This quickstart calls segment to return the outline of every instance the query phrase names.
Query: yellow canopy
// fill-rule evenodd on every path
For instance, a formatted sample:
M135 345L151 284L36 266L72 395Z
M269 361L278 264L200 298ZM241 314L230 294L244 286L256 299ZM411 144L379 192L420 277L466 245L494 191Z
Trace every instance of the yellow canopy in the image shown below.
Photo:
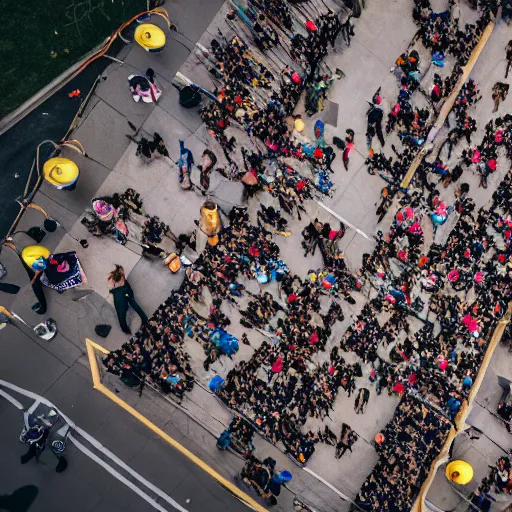
M148 51L157 49L161 48L165 45L166 41L166 37L164 32L158 26L151 24L141 24L136 28L134 37L136 42Z
M446 468L446 477L450 480L456 483L461 485L465 485L469 483L473 478L473 474L474 474L472 466L468 463L462 460L456 460L449 463Z
M50 250L43 246L37 245L31 245L25 247L22 251L21 256L26 265L32 268L34 263L40 258L47 259L50 255Z
M79 168L73 161L66 158L58 157L47 160L43 167L43 172L46 180L56 187L61 188L72 185L78 178L79 174Z

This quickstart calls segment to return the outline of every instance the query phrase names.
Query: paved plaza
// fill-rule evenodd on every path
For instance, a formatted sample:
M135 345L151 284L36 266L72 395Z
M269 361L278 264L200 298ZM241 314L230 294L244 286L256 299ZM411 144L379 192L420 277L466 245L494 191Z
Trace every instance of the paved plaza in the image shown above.
M192 151L197 165L205 148L216 153L219 167L228 166L220 145L207 131L196 108L186 109L178 104L178 90L171 84L177 72L210 91L216 86L193 50L195 40L207 48L220 32L229 39L234 25L225 21L230 2L186 0L166 5L170 15L181 18L176 40L169 37L164 53L151 55L135 44L127 45L118 57L124 64L110 64L73 136L85 146L87 157L66 153L80 167L81 177L75 192L60 191L45 182L34 201L63 227L46 235L43 244L56 253L76 251L88 279L83 288L60 294L46 288L49 316L57 320L60 334L49 343L23 335L11 325L1 332L0 378L44 396L152 483L162 488L188 510L242 510L241 504L184 458L111 403L93 390L84 339L88 338L113 352L130 339L119 327L107 278L116 263L123 266L139 305L150 317L186 279L184 268L174 275L159 261L143 257L141 248L132 242L122 246L110 238L91 237L81 221L93 198L111 196L131 188L139 192L148 214L160 217L176 235L193 233L205 198L199 189L183 191L178 180L179 139ZM291 273L304 279L310 270L323 268L321 252L304 257L301 232L315 218L336 228L342 218L348 227L338 246L350 271L355 273L363 266L363 254L374 251L377 231L388 232L398 209L396 201L380 223L376 211L386 181L368 172L366 134L368 103L380 87L385 116L393 108L399 85L392 70L400 54L416 49L420 55L421 89L430 91L435 72L448 77L454 64L447 55L445 69L431 65L431 52L418 41L410 45L419 28L412 18L413 0L367 0L361 17L353 20L355 34L349 47L339 36L335 50L324 59L332 70L341 69L345 76L332 84L324 110L308 118L301 99L295 112L305 121L304 140L314 140L315 121L324 119L327 144L336 136L343 139L348 128L356 133L347 171L344 167L340 150L332 165L333 193L306 201L302 217L287 217L291 237L272 237ZM255 454L260 460L272 456L280 470L289 470L293 476L273 510L292 511L294 495L318 512L349 511L366 479L380 460L373 439L392 420L401 398L395 393L377 393L370 379L372 367L353 351L342 351L345 365L361 364L362 374L356 377L354 394L338 393L327 418L309 418L302 431L329 428L337 434L345 423L357 433L357 443L339 459L335 459L335 447L319 442L304 468L285 452L281 442L274 445L258 435L254 436ZM240 344L240 350L230 358L223 356L205 369L205 353L201 344L187 335L184 345L197 383L179 404L146 386L141 396L114 376L103 371L104 385L233 483L245 462L231 452L219 452L214 441L230 423L233 413L208 390L208 383L216 374L226 380L228 373L250 359L266 339L265 333L240 325L240 310L246 309L251 297L245 295L236 306L223 304L222 311L232 321L227 331L239 339L247 333L251 345ZM466 511L466 500L499 458L511 449L511 437L495 413L502 391L497 378L512 379L512 356L502 343L495 352L466 423L485 432L476 440L463 433L455 439L452 457L469 461L475 469L474 481L465 488L453 490L440 467L425 500L432 510ZM510 38L510 26L499 20L470 76L483 96L469 111L479 124L471 139L476 145L484 136L487 121L512 110L509 96L493 115L492 88L505 74L505 48ZM36 300L16 254L4 249L0 258L9 271L8 281L23 287L19 295L2 294L0 304L21 316L32 326L41 320L31 308ZM224 206L247 206L253 224L260 205L279 207L278 201L264 190L246 200L242 186L214 172L208 197ZM354 303L339 299L345 318L334 323L326 346L307 362L314 368L329 362L329 355L376 292L369 283L353 293ZM493 193L509 170L507 160L500 155L497 170L489 178L487 189L479 186L480 177L466 169L461 180L468 184L477 209L489 206ZM156 104L134 103L128 88L127 76L144 73L151 67L164 94ZM143 165L129 136L152 136L155 131L162 136L171 155ZM119 483L106 482L98 494L87 498L102 505L77 506L76 510L149 510L147 504L125 506L116 503ZM448 240L451 221L435 232L427 215L421 221L427 247ZM280 299L277 283L259 286L254 279L243 282L253 295L265 290ZM360 387L371 390L365 414L356 414L354 400ZM17 230L21 231L42 223L40 212L28 209ZM459 24L474 23L479 15L461 0ZM251 144L239 128L231 126L228 132L240 140L235 159L241 163L240 147ZM442 200L452 205L459 182L440 189ZM13 433L14 415L1 401L0 415ZM394 157L391 145L401 146L396 133L386 138L385 156ZM198 312L207 318L212 295L205 291L203 304L197 303ZM94 330L99 323L113 326L107 338L99 338ZM396 341L378 346L379 357L388 359ZM127 319L133 334L140 328L140 319L131 311ZM424 93L415 92L413 104L419 108L429 105ZM499 495L491 510L505 510L511 501ZM410 315L406 321L414 333L422 327L422 322ZM85 457L74 450L69 456L80 458L80 470L89 473ZM434 143L436 151L450 129L444 125ZM32 241L22 233L14 239L19 249ZM435 12L446 10L448 2L431 0ZM344 17L349 12L337 2L326 2ZM74 475L68 485L95 485ZM452 164L460 158L464 143L453 149ZM56 484L39 480L31 468L31 478L42 487ZM376 318L383 326L390 317L386 310ZM24 482L17 469L11 489ZM199 183L199 169L192 168L192 182ZM201 14L202 23L196 22L191 5ZM9 465L16 465L13 449L9 449ZM77 241L86 238L90 244L85 250ZM82 487L76 496L88 495ZM193 495L198 486L207 490ZM257 498L249 488L242 487L244 491ZM375 136L374 148L382 149Z

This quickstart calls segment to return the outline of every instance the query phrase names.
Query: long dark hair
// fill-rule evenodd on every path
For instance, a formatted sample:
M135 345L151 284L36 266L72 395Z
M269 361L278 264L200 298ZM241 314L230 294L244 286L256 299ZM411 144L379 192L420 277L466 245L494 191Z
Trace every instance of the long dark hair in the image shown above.
M110 273L110 277L112 281L117 282L121 281L125 276L124 270L122 266L116 264L115 266L115 270L114 270Z

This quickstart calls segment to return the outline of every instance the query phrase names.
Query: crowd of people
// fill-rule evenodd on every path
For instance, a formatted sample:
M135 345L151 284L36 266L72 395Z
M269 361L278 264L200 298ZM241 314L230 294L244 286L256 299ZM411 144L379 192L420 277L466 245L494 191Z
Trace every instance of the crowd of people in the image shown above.
M236 35L227 40L220 32L220 38L211 40L211 48L205 52L203 62L217 86L214 92L216 99L201 110L201 116L210 133L220 144L230 168L219 171L230 178L247 183L243 175L252 174L257 184L279 199L280 205L288 214L296 209L299 217L302 203L313 196L314 189L323 194L331 194L330 166L335 155L333 149L325 143L323 136L312 142L305 139L297 129L290 131L290 121L294 129L304 123L291 115L302 93L306 91L306 110L310 115L323 109L323 101L331 84L344 75L340 70L332 71L322 60L341 33L353 34L349 20L342 25L337 14L329 10L321 12L313 2L306 2L299 9L281 1L271 2L272 10L262 1L247 1L247 8L239 7L228 13L228 19L232 21ZM248 138L243 151L243 166L234 156L238 140L230 133L229 128L242 130ZM288 157L310 164L310 174L306 176L298 172L288 161L283 160ZM291 30L282 28L281 17L288 19L286 12L291 12Z
M470 496L471 505L468 509L469 512L473 512L482 511L487 512L491 509L493 502L497 501L495 496L501 494L512 495L512 465L510 456L501 456L494 466L489 466L490 470L489 475L483 478L478 487Z
M334 75L321 61L344 27L332 11L320 12L313 6L298 8L276 0L250 0L247 9L238 8L228 13L228 20L240 28L238 36L213 40L203 62L219 85L215 99L201 110L202 120L223 151L229 168L218 170L228 178L243 181L249 196L262 188L279 201L280 209L260 206L257 226L251 224L245 208L233 208L215 246L207 246L187 271L183 283L123 347L105 357L106 369L127 379L130 374L180 398L194 386L194 375L185 346L185 337L198 341L205 350L205 371L221 356L234 356L213 334L221 332L227 335L231 321L222 305L239 308L242 327L256 330L266 338L247 360L236 363L216 389L217 397L247 420L230 425L221 444L232 438L248 440L254 429L301 464L307 463L319 442L333 446L336 459L351 450L359 435L344 422L339 437L328 428L305 430L307 419L329 419L339 392L355 397L355 412L363 414L371 394L384 391L401 398L393 419L375 442L380 460L356 499L359 509L401 511L410 508L464 401L468 398L496 323L506 313L512 280L512 207L509 171L493 195L491 206L477 210L463 173L475 172L485 187L489 176L499 170L498 159L506 157L512 163L512 116L505 115L487 123L481 143L471 142L477 126L468 109L481 98L477 85L470 79L459 92L454 109L455 125L432 163L424 159L386 234L378 232L374 252L364 255L362 268L351 272L337 246L345 231L313 219L302 233L305 257L319 248L324 264L301 278L288 270L273 236L287 236L287 217L307 215L303 204L318 191L325 193L324 181L334 160L321 130L313 143L304 143L292 112L301 94L314 85L319 91ZM426 140L440 102L451 93L471 53L495 11L492 2L478 2L482 14L476 23L460 29L456 15L433 13L429 0L416 0L413 16L420 28L418 37L433 53L434 65L442 67L447 53L456 58L452 73L443 80L436 74L428 107L413 107L413 94L421 90L420 55L416 50L406 51L393 68L399 84L399 95L386 120L380 90L374 93L367 116L368 170L388 181L376 214L382 221L413 159ZM367 284L374 292L341 338L330 344L335 321L343 321L342 301L354 305L353 295ZM273 471L251 458L243 477L251 481L266 475L261 487L267 495ZM435 234L451 215L457 219L445 242L426 242L424 223L432 222ZM257 295L238 282L242 279L254 279L261 285L277 280L277 297L264 289ZM396 159L372 148L376 136L382 149L392 132L398 133L402 149L391 146ZM453 204L447 204L437 187L440 182L446 187L459 180ZM239 161L234 157L238 143L231 129L239 129L249 140ZM195 304L204 304L204 289L212 294L208 317L199 316ZM291 166L289 157L312 164L309 178ZM171 236L158 218L147 227L156 237ZM455 146L465 140L468 146L452 166ZM174 237L178 244L194 246L193 234ZM356 381L368 369L368 387L356 388ZM355 352L358 362L346 363L343 352ZM354 132L348 130L344 148L352 148ZM208 155L208 173L218 160ZM245 309L238 306L241 299L248 299ZM348 166L348 150L343 161Z
M443 79L435 72L429 98L429 108L413 106L412 95L418 90L426 94L423 88L420 53L415 49L406 51L398 58L394 67L394 73L399 81L399 92L396 102L389 112L385 129L387 136L396 130L403 146L401 153L392 145L396 159L386 158L382 153L374 154L371 140L377 134L382 148L385 143L382 131L383 112L381 106L382 99L379 91L373 96L368 113L367 139L370 156L367 161L370 174L378 174L387 181L378 213L382 221L393 198L400 190L400 185L417 153L426 142L440 105L451 93L462 73L462 68L466 63L489 22L495 15L498 7L496 2L480 2L481 15L474 24L466 24L463 31L460 27L457 2L453 0L449 2L450 9L442 13L434 12L429 0L414 0L413 17L419 28L409 47L413 47L418 39L432 53L432 65L441 68L445 66L445 59L448 54L454 58L450 73ZM468 80L460 92L454 106L455 125L441 147L434 163L423 164L413 179L413 184L421 189L433 190L435 186L428 181L428 176L436 175L445 187L459 178L462 173L460 166L448 166L453 147L464 137L470 144L471 134L477 130L476 121L468 115L468 109L480 99L479 92L473 80ZM498 102L506 96L506 91L502 88L495 93ZM449 151L443 162L441 152L446 145ZM482 184L486 187L486 176L482 177Z
M292 479L292 475L287 471L276 471L276 461L270 457L266 457L262 462L253 455L249 455L245 465L241 472L241 478L244 483L256 490L260 497L265 500L268 505L275 505L277 502L277 498L281 493L281 489L282 485L288 482Z
M388 387L389 392L406 396L410 392L444 411L440 415L436 409L427 409L409 396L406 407L402 401L377 450L390 446L390 452L383 451L379 463L368 478L356 500L358 506L365 510L405 510L410 508L433 461L441 449L450 427L471 389L497 321L506 313L510 291L508 220L511 213L508 201L511 176L508 172L494 194L490 205L477 211L469 193L469 184L461 183L455 193L455 203L451 207L440 199L441 194L429 180L433 173L438 174L445 187L461 178L464 172L473 172L481 177L481 186L487 187L487 176L497 171L500 156L510 160L511 125L509 116L499 117L487 123L482 141L478 145L466 147L452 171L439 157L448 145L448 161L457 142L465 137L469 146L477 123L468 115L468 108L481 98L475 83L469 80L460 92L454 107L456 125L440 148L434 165L424 161L418 172L416 191L406 196L388 234L378 236L376 250L365 262L364 270L370 272L382 293L363 308L357 323L348 329L342 346L347 350L355 350L361 358L372 361L374 381ZM457 67L464 64L493 13L493 9L483 5L483 14L474 27L466 26L466 35L458 33L450 37L449 16L434 16L428 2L416 2L415 19L421 24L423 43L436 42L431 48L433 52L449 51L458 59L453 72L460 73ZM424 216L429 217L437 228L454 210L459 218L445 243L426 246L421 226ZM406 165L401 165L404 157L393 148L399 159L395 162L380 155L369 159L370 168L382 172L386 169L394 184L402 179L412 159L412 150L407 152ZM396 340L389 354L389 361L384 361L377 352L380 341L389 342L389 325L380 326L374 317L384 310L393 311L390 322L406 333L405 341ZM415 313L414 308L422 312L423 327L413 334L405 323L400 326L400 318ZM436 93L448 95L456 80L456 73L443 84L437 83ZM382 219L389 201L385 196L379 213ZM407 64L411 52L403 57L398 65ZM393 260L401 270L398 274L393 271ZM415 420L422 419L421 410L429 425ZM425 291L429 295L427 308L424 299ZM426 187L429 195L422 197ZM469 50L461 52L467 43Z
M404 396L396 410L393 419L381 433L377 434L375 444L379 457L379 462L365 482L355 501L359 510L370 511L404 511L409 510L429 472L431 464L437 456L449 433L451 426L450 422L410 396Z
M254 446L252 441L255 432L254 428L244 419L238 416L234 416L230 424L220 435L217 440L217 447L221 450L227 449L228 447L247 458L249 456L254 452Z
M358 318L359 322L348 330L345 336L345 350L356 350L361 357L373 360L375 380L388 387L389 392L404 395L409 390L417 392L430 403L442 408L447 419L453 421L470 391L496 323L506 312L510 292L509 251L508 219L511 213L508 203L511 174L507 174L494 194L490 208L475 212L471 198L463 197L457 207L460 217L445 246L432 245L426 254L417 253L409 263L419 266L414 274L407 270L393 283L383 284L387 292L382 303L375 301L367 305ZM381 328L374 318L383 306L394 308L391 323L398 324L405 313L409 313L415 280L419 280L421 288L431 295L424 326L413 335L407 331L407 323L401 326L408 335L404 342L397 342L389 354L391 364L382 360L375 352L380 338L387 343L390 329L385 326ZM396 475L390 476L389 467L384 468L389 457L385 455L366 483L357 500L362 509L373 510L378 500L383 510L404 510L403 505L395 506L398 488L407 492L401 498L411 504L421 484L421 479L413 487L397 484ZM396 240L412 239L403 236L405 227L401 219L408 217L398 212L400 237L393 229L367 265L383 279L393 258L399 259L400 247ZM432 457L415 459L423 477L431 462L442 445L449 425L441 415L437 414L438 427L432 430ZM398 414L394 416L392 431L398 431L406 427L409 421ZM400 466L407 482L418 472L409 470L412 465ZM440 331L434 330L432 312L439 325ZM471 291L474 295L472 301L466 301ZM409 226L417 219L411 214Z

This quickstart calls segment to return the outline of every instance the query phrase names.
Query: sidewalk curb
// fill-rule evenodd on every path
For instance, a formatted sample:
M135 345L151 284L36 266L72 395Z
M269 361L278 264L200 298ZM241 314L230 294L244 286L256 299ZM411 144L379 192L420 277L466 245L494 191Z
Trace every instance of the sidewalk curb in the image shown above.
M430 130L423 146L414 159L406 175L399 186L403 189L407 189L418 168L427 154L446 119L451 111L462 88L468 79L493 31L497 21L494 19L489 22L473 51L466 65L461 68L463 71L450 95L447 97L440 111L438 118Z
M94 389L100 390L103 393L100 387L106 389L119 400L135 410L138 410L135 407L125 402L112 392L108 384L103 384L102 375L98 365L97 352L106 355L110 353L108 349L86 338L85 342L90 371ZM215 441L218 435L179 403L161 394L157 389L150 385L145 384L160 396L160 398L179 410L189 418L197 425L205 430ZM330 489L344 502L355 503L349 497L323 478L311 470L300 464L293 458L288 455L287 456L293 463ZM227 407L217 396L206 388L199 382L195 381L196 385L211 395L225 408L234 416L242 418L246 421L252 423L248 418L238 412ZM282 450L259 432L256 432L262 439L270 444L284 455L287 455ZM293 496L298 497L300 493L300 489L293 489L289 486L284 486ZM245 460L240 454L228 447L228 451L236 457L240 459ZM110 395L106 395L109 399L113 400ZM124 410L124 406L119 404Z
M449 461L449 450L456 437L460 434L464 432L467 418L472 408L472 405L483 381L491 359L497 346L500 342L505 329L511 320L512 312L512 302L509 302L507 312L502 320L500 320L493 333L475 381L467 400L464 403L455 420L456 428L452 427L448 437L438 456L432 464L429 474L422 487L410 512L425 512L427 509L425 504L427 495L439 468L444 464Z
M243 503L257 512L270 512L235 485L221 475L202 460L149 420L134 408L122 400L106 387L101 382L100 374L94 350L96 349L107 355L109 351L88 339L86 339L86 343L93 383L93 387L119 406L151 430L162 439L203 470L238 498Z

